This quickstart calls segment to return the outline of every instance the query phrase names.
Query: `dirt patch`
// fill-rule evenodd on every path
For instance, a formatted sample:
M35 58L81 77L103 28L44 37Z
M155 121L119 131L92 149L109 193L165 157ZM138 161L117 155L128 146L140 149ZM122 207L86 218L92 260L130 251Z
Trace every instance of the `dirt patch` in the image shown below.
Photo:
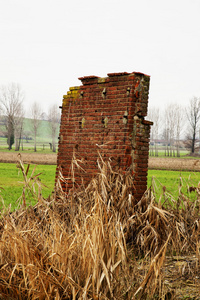
M162 170L162 169L167 170L194 171L200 171L200 159L173 158L165 158L153 157L149 157L149 169L153 169Z
M172 158L149 157L149 169L172 170L194 171L200 171L200 159ZM25 152L21 153L22 160L24 163L39 164L56 165L57 163L57 154L53 153L52 154L30 153L23 153ZM0 152L0 162L11 163L15 163L18 161L18 157L19 153L17 152Z
M23 162L23 163L36 164L55 165L57 164L57 154L54 153L50 154L31 153L21 153L21 158ZM18 161L18 157L19 153L17 152L0 152L0 162L9 163L15 163Z

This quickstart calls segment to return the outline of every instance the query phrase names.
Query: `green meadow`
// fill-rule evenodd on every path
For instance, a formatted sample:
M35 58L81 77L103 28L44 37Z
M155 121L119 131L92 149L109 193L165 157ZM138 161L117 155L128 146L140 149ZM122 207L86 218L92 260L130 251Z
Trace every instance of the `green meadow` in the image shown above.
M148 170L148 179L147 184L149 188L150 186L155 195L157 202L161 196L163 200L167 195L167 197L172 199L177 200L180 192L186 195L187 196L189 196L189 187L197 187L200 181L200 173L198 172L179 171L161 170ZM192 199L195 195L193 191L190 195Z
M22 176L22 171L18 168L16 164L8 163L0 163L0 191L1 203L3 201L6 207L10 204L12 208L17 207L17 201L22 194L23 188L25 184L23 174ZM33 177L34 178L39 178L38 182L41 187L42 191L42 195L45 199L51 194L54 188L56 165L39 165L35 166L31 164L27 174L27 178ZM25 197L30 200L28 204L36 204L30 192L28 196L28 189L26 189L26 193L28 197ZM35 188L37 192L38 189L38 185L39 184L35 183ZM30 183L30 186L33 186L34 179ZM27 169L27 165L24 165L25 169Z
M159 200L160 196L165 196L171 197L175 200L179 199L178 198L180 187L182 192L188 196L188 188L192 186L192 187L197 186L200 181L200 173L196 172L164 171L166 170L148 170L148 187L150 187L154 193L157 201ZM0 191L1 203L2 203L2 198L6 207L11 204L12 209L17 208L17 201L22 194L23 189L24 185L24 178L21 171L16 164L8 163L0 163ZM34 165L30 165L30 169L28 171L27 178L34 177L39 178L39 183L42 189L42 195L45 199L51 194L54 188L56 165L37 165L34 171ZM33 198L30 194L29 197L25 197L30 200L27 205L36 203ZM27 168L27 165L24 165L25 169ZM37 184L35 184L36 190L37 188ZM26 189L26 193L29 191ZM1 208L3 204L0 205Z

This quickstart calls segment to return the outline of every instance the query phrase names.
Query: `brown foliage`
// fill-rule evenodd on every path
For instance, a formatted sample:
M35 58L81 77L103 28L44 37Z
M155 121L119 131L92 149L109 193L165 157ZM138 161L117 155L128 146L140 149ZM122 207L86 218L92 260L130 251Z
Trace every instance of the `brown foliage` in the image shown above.
M188 198L180 193L178 201L175 205L169 201L165 203L165 207L160 203L156 203L151 188L146 192L141 201L134 205L132 177L128 172L124 175L114 172L108 164L99 159L99 174L90 183L87 187L71 190L68 195L60 191L58 180L55 192L52 196L45 200L38 194L38 203L33 207L26 207L26 198L22 197L22 207L17 211L3 215L0 221L0 232L1 236L0 251L0 298L7 299L150 299L154 297L158 299L172 299L176 292L172 282L178 278L189 280L194 292L199 288L198 278L200 253L199 193L197 189L197 199L193 202ZM28 169L24 169L23 164L19 160L19 165L24 175L25 187L31 190L31 180L28 176ZM38 176L31 174L35 186ZM170 263L174 258L175 264ZM173 266L169 271L168 265ZM195 259L191 259L191 252ZM61 175L59 180L64 180ZM31 192L35 193L35 187Z

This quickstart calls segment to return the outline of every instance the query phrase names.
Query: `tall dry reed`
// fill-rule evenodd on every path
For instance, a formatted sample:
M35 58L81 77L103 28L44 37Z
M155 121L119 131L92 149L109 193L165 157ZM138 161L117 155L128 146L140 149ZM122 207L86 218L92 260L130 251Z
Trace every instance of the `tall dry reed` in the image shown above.
M192 203L189 198L182 194L180 189L178 203L173 203L168 196L164 195L166 200L164 206L160 201L156 203L153 191L153 187L146 192L141 200L134 206L133 183L132 177L127 171L126 175L113 171L109 163L105 163L100 157L98 161L99 173L86 187L75 188L67 194L63 193L60 187L60 180L67 180L60 175L54 194L46 200L41 197L41 183L37 174L32 173L28 178L29 166L25 169L20 158L19 166L24 176L25 185L20 200L22 205L17 211L2 214L0 221L0 232L1 236L0 249L0 298L5 299L147 299L155 298L160 299L171 299L174 295L174 287L167 278L177 277L193 279L192 283L198 290L199 284L198 279L200 251L199 216L199 192L197 188L197 199ZM175 265L181 261L176 257L182 257L192 253L196 258L187 264ZM38 201L34 207L27 205L27 189L32 196L37 197ZM177 260L173 265L171 277L166 266L169 262L169 257Z

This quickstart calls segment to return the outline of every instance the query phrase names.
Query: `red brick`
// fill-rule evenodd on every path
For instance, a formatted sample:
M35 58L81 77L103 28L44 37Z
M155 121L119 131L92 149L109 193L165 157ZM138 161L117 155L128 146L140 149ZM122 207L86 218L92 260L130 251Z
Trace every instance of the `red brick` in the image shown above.
M110 159L113 168L118 168L125 172L128 166L133 173L135 188L135 197L139 200L146 188L148 157L150 126L152 123L142 119L134 120L133 118L137 113L138 110L142 110L141 115L145 117L147 113L148 95L136 90L143 77L145 86L144 90L148 91L149 85L149 77L141 73L124 73L110 73L107 78L100 78L96 76L88 76L80 78L83 84L77 92L83 92L83 97L69 98L66 107L63 103L60 131L60 136L58 156L58 165L56 175L58 177L58 168L61 164L66 177L70 174L72 157L74 150L78 159L84 158L84 163L80 163L87 173L82 172L75 167L75 176L76 180L75 185L81 185L82 179L86 185L94 175L98 172L97 168L98 150L101 154L104 160ZM73 183L69 180L68 185L62 184L63 188L67 191L73 187ZM127 88L130 88L130 94L127 96ZM124 118L125 112L128 112L127 119ZM106 95L102 94L105 87ZM81 123L84 117L85 123ZM146 133L143 135L144 129Z

